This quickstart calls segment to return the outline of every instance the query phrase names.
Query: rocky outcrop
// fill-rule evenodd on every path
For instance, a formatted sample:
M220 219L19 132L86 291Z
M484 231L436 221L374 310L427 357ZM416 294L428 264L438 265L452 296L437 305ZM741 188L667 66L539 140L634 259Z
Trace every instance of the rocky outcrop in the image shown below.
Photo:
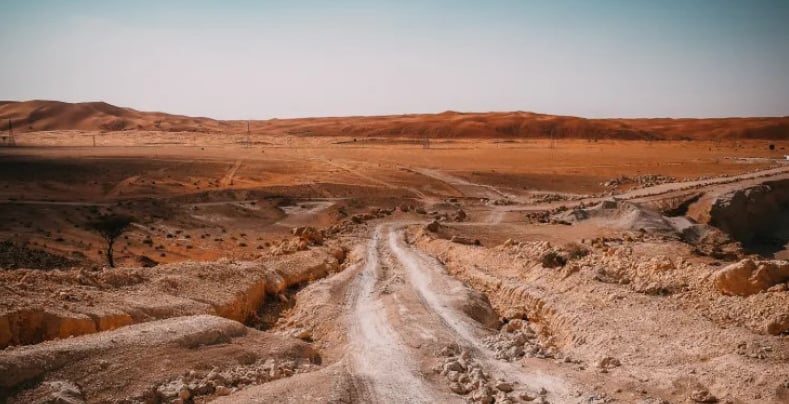
M768 250L772 247L764 244L774 244L781 247L789 238L789 180L765 182L761 184L731 191L718 195L712 195L702 198L688 209L688 216L700 223L706 223L718 228L748 248L760 250L767 246Z
M772 287L784 283L789 282L789 261L776 260L762 261L755 261L751 259L745 259L734 264L728 266L722 269L715 274L714 283L716 288L723 293L730 295L747 296L766 291Z

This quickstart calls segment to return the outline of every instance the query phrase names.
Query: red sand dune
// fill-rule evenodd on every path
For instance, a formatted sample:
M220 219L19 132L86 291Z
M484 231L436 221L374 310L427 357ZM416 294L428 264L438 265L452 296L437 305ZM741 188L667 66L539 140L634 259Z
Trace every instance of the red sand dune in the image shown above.
M613 139L678 139L701 140L732 139L789 139L789 117L682 119L661 118L649 119L591 119L520 112L459 113L450 111L438 114L421 114L385 116L281 119L253 121L252 128L255 133L284 134L316 136L391 137L474 138L544 138L554 136L558 138ZM244 131L247 127L243 121L221 121L208 118L179 116L156 112L143 112L99 102L83 103L68 103L53 101L27 101L23 102L0 102L0 120L12 119L19 131L66 130L151 130L205 132Z
M0 118L2 122L1 128L6 129L8 119L12 120L14 128L20 132L31 131L66 130L101 130L110 131L133 130L155 130L201 132L220 131L230 124L207 118L198 118L155 112L143 112L128 108L119 107L103 102L69 103L54 101L36 101L14 102L0 101Z

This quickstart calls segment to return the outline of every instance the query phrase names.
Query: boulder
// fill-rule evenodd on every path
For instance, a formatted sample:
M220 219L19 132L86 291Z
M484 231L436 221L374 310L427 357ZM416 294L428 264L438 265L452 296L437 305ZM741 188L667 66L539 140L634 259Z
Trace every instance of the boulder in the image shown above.
M320 245L323 241L323 237L321 233L313 227L309 226L302 227L297 227L292 229L292 234L296 236L310 244Z
M440 223L438 221L434 220L433 221L425 226L425 230L429 231L430 232L436 232L438 231L440 227Z
M781 260L775 260L755 261L751 259L745 259L725 267L714 274L714 284L717 289L723 293L728 295L747 296L765 291L775 285L789 281L789 261Z
M621 366L621 362L616 358L608 356L607 356L600 359L597 364L597 367L601 369L609 369Z

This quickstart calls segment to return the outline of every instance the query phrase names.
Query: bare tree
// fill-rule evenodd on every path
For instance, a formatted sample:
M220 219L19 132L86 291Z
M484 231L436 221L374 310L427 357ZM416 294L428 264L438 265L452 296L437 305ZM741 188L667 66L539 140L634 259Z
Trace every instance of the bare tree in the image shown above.
M89 224L89 227L98 233L107 243L106 255L109 265L114 268L115 264L113 256L113 248L115 240L119 237L129 228L132 222L132 218L124 215L109 214L100 216Z

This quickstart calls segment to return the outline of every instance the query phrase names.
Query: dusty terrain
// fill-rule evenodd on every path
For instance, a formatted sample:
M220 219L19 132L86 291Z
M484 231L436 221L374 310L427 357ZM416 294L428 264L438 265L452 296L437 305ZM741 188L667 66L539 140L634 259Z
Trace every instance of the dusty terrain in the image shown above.
M0 345L0 399L9 402L335 402L768 403L789 402L789 166L783 158L789 142L725 137L737 124L720 124L715 135L696 141L640 141L575 139L434 137L426 149L420 137L394 133L361 136L341 125L325 133L288 133L290 122L253 123L280 127L269 132L258 126L248 138L240 124L198 120L207 130L147 127L143 116L139 127L97 128L90 126L118 112L110 109L78 119L84 126L48 127L19 134L16 147L0 148ZM111 213L131 216L132 224L114 244L116 268L106 266L106 243L89 225L98 216ZM358 128L375 126L357 119Z

